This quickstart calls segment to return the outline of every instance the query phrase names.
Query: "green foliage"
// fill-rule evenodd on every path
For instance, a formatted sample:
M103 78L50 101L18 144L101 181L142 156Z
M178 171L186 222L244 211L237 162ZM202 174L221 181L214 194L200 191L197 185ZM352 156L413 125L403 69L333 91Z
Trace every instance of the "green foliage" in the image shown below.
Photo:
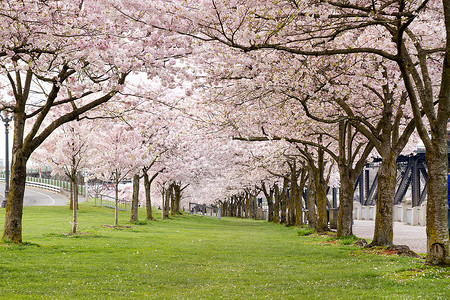
M352 236L347 236L337 237L336 240L337 240L339 244L344 245L353 245L359 238L354 235L350 235Z
M50 233L42 235L45 237L49 237L70 238L104 238L105 236L97 234L95 234L87 232L79 232L74 234L72 233Z
M134 222L130 222L131 224L136 225L148 225L149 221L147 220L141 220Z
M307 236L311 235L314 231L314 228L310 228L306 226L304 226L300 227L297 231L298 235L301 236Z
M125 220L119 225L132 227L120 230L102 225L112 225L114 218L113 209L94 207L84 203L79 206L85 213L79 216L79 234L71 236L71 212L65 207L24 207L23 236L28 245L0 244L0 299L248 299L325 299L331 296L335 299L446 299L450 293L450 268L428 268L419 259L363 253L352 255L358 248L338 242L326 244L327 238L315 235L299 237L296 230L267 222L233 218L216 219L190 215L175 216L170 220L161 221L160 212L155 210L158 221L140 225L128 224L129 212L120 212L119 220ZM145 220L145 210L140 210L139 219ZM0 218L4 217L4 209L0 209Z
M356 242L359 238L353 235L351 236L344 236L339 238L338 240L340 244L345 245L351 245Z

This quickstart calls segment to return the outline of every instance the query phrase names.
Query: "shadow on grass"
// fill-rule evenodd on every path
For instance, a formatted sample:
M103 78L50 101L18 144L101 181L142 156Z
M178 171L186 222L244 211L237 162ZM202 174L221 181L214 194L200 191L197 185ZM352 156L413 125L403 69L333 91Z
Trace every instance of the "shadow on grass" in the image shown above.
M151 222L152 222L154 221L145 220L141 220L143 221L130 222L130 224L137 225L147 225Z
M80 232L78 233L51 233L45 234L42 236L47 237L52 237L71 238L104 238L108 236L105 236L93 233L85 232Z
M34 243L28 242L24 242L20 244L18 244L8 241L3 241L0 245L1 246L12 247L19 250L25 249L28 247L41 247L41 245Z

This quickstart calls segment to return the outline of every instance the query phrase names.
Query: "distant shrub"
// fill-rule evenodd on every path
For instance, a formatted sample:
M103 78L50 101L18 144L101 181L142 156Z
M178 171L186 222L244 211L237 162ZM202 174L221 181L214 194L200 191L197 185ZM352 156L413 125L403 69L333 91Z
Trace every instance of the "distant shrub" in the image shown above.
M132 224L137 225L148 225L149 221L147 220L138 220L140 221L132 222L131 222Z
M316 229L312 228L306 227L302 227L298 229L298 232L297 230L299 236L306 236L311 235L314 231Z
M359 238L353 235L349 236L343 236L339 238L338 237L339 244L344 245L351 245L356 242Z

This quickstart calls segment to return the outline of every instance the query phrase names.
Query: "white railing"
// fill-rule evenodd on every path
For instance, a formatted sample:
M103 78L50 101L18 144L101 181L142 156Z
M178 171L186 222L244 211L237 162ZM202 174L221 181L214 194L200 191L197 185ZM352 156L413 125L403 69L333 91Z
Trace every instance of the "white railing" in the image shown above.
M59 193L61 192L61 188L60 187L48 184L36 182L27 181L26 184L28 186L40 188L52 191Z
M26 185L28 186L40 188L52 191L59 193L61 192L61 188L57 186L52 185L38 182L30 181L26 181ZM0 178L0 181L3 182L6 180L4 178Z

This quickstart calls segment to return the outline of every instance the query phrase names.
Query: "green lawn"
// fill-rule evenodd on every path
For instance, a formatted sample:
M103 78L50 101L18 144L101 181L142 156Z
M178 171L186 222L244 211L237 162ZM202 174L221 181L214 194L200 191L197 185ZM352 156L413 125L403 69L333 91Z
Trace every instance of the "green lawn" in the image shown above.
M127 223L130 213L120 213L119 218L120 224L132 227L117 229L101 226L113 223L113 209L95 207L85 202L79 211L80 231L85 234L69 237L71 213L67 207L26 207L24 211L23 232L24 246L0 244L0 299L174 299L395 299L450 299L450 268L435 268L423 266L423 260L393 256L384 256L361 253L356 247L326 243L326 238L314 236L299 236L296 229L260 221L225 218L218 220L197 216L185 215L162 221L148 222L137 225ZM4 209L0 209L0 219L4 220ZM145 218L143 209L139 218ZM3 230L3 220L0 229Z

